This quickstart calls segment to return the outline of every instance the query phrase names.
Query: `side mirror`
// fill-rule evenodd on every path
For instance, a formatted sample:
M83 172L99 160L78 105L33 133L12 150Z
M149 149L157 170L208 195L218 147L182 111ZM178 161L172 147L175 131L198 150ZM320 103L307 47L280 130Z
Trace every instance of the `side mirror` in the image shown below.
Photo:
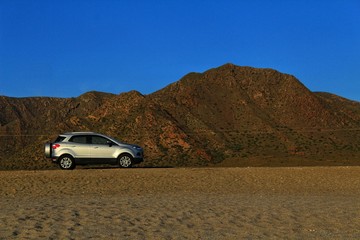
M113 146L113 142L111 141L107 141L107 145L108 143L109 147L112 147Z

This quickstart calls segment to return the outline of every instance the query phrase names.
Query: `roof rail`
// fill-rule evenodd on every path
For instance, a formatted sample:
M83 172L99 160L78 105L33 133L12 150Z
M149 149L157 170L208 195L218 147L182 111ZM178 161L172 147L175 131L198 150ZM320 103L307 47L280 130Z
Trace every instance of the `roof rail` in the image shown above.
M67 135L84 134L99 134L95 132L66 132L68 133L63 133Z

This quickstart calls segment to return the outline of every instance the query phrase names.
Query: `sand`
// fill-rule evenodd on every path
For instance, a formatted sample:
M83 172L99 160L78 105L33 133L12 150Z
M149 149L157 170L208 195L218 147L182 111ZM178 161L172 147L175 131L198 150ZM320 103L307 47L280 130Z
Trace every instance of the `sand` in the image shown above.
M360 239L360 167L296 167L292 168L146 168L120 169L116 168L100 169L77 169L73 171L50 170L46 171L0 171L0 239Z

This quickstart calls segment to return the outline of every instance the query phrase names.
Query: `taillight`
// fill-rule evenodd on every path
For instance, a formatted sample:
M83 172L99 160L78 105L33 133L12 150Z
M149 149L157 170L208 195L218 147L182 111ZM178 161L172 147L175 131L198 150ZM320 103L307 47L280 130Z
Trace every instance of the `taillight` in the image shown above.
M61 144L54 144L53 146L52 144L52 149L56 149L61 146L59 145Z

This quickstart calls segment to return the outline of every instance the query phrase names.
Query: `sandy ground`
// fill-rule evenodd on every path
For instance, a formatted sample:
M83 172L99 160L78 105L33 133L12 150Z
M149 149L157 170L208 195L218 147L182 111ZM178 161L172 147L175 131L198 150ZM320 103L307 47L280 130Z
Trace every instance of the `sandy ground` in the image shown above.
M119 169L77 169L73 171L52 170L48 171L0 171L0 239L360 239L360 167L299 167L297 168L173 168L153 169L149 168Z

